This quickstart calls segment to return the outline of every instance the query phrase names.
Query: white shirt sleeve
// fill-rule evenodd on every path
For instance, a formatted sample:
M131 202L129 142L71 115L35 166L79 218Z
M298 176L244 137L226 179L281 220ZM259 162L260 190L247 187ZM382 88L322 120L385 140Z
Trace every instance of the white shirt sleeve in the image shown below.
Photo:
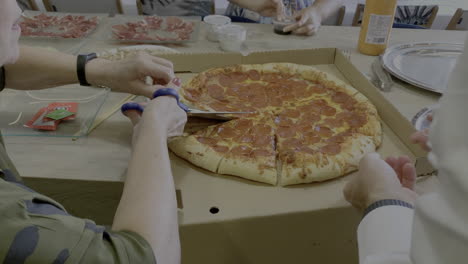
M375 209L365 216L358 228L358 232L359 254L360 264L363 264L410 263L408 258L411 239L411 228L414 210L406 207L390 205L392 206L385 206Z
M364 218L359 227L358 232L360 264L393 264L397 263L426 264L449 264L468 263L468 203L468 138L468 40L467 38L464 52L459 58L451 77L446 91L440 102L440 108L435 114L434 120L430 134L430 140L433 150L430 154L431 161L439 170L440 192L424 195L418 198L415 206L414 217L410 210L404 207L386 206L376 209Z

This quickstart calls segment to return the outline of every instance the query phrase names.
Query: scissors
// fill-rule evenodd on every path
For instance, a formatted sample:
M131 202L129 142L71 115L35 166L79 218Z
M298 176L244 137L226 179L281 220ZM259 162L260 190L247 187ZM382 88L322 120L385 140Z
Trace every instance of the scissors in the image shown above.
M163 88L159 89L153 93L153 99L162 96L173 96L177 101L178 106L186 112L189 117L198 117L210 119L223 120L230 120L235 118L232 116L227 116L225 115L242 114L250 114L254 112L221 112L205 111L191 108L183 103L179 101L179 96L176 90L172 88ZM145 112L144 111L144 107L137 103L133 102L123 104L121 108L122 113L129 110L135 110L141 113Z

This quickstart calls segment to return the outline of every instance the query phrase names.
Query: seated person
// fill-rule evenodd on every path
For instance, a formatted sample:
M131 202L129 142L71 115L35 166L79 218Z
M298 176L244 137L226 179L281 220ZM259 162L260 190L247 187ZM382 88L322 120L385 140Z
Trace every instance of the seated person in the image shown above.
M358 174L346 185L344 192L346 199L355 207L364 212L364 217L358 227L359 258L361 264L421 264L466 263L468 243L468 208L465 203L468 199L468 177L465 163L468 159L467 123L460 121L466 119L468 94L466 87L468 80L468 39L466 39L464 52L460 56L449 80L448 86L439 102L440 107L436 112L430 132L419 132L412 136L413 142L422 145L424 149L430 151L429 159L438 170L438 179L439 185L436 191L418 196L414 190L416 179L416 171L408 157L390 158L384 161L376 154L369 154L361 161Z
M50 198L26 187L6 152L4 144L0 137L0 262L5 263L116 263L180 263L180 248L175 190L169 159L166 141L168 137L181 134L186 120L186 114L177 104L174 98L165 96L155 99L148 103L142 116L132 110L126 113L135 126L134 131L133 149L129 163L123 192L111 229L96 224L91 220L79 218L69 214L62 205ZM172 63L163 59L149 56L138 56L118 62L112 62L102 59L94 59L79 64L81 79L77 77L77 57L39 48L19 47L18 42L20 31L18 23L21 11L15 0L1 0L0 8L0 91L5 87L22 90L40 89L73 83L77 83L108 86L115 91L151 96L161 85L145 85L144 78L149 75L160 84L170 86L169 82L174 78ZM158 155L158 159L150 158Z
M342 3L342 0L260 0L238 0L234 1L231 1L224 15L232 17L234 21L242 21L239 17L251 22L268 23L272 23L272 17L280 16L283 10L277 9L277 12L271 12L271 9L265 8L274 5L277 3L283 4L287 10L292 1L295 7L293 17L297 22L294 24L285 28L285 31L300 35L312 35L317 32L322 22L337 10L338 10Z

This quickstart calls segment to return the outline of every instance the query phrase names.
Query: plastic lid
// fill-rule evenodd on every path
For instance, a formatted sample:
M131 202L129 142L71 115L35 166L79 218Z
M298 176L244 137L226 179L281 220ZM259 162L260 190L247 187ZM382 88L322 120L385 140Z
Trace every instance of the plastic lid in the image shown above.
M203 21L209 24L213 25L217 25L219 26L229 24L231 23L231 19L229 17L220 15L209 15L204 17Z

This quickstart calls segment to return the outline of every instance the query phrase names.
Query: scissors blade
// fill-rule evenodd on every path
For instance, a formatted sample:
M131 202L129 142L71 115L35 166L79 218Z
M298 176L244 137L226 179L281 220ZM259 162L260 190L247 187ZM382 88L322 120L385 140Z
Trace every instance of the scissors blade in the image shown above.
M198 117L207 119L224 120L231 120L236 118L237 117L232 115L247 114L251 114L255 112L215 112L198 110L194 109L190 109L186 114L190 117Z

